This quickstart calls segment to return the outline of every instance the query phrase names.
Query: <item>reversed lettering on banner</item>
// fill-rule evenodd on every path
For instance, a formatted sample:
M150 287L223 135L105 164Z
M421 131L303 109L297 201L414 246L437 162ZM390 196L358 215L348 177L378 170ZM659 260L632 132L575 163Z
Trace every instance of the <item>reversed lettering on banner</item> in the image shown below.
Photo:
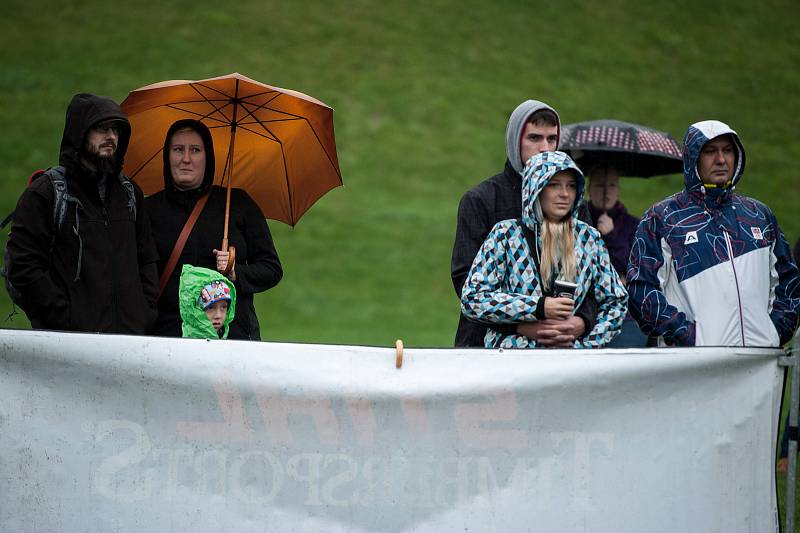
M214 385L218 405L223 418L223 422L189 422L181 421L177 422L177 431L188 440L206 440L228 442L244 442L251 438L250 426L243 407L242 398L238 390L229 380Z
M402 488L411 482L416 491L415 506L426 508L449 506L477 495L497 493L504 485L512 485L530 496L543 497L552 487L554 473L558 471L573 480L572 497L582 501L589 500L585 490L593 461L612 459L614 439L612 434L571 432L550 434L548 440L551 450L572 450L548 457L518 456L510 462L487 456L458 456L438 455L418 457L413 449L372 450L375 455L357 457L350 454L309 452L284 455L280 449L266 450L243 449L238 452L190 447L169 449L153 447L150 437L142 426L129 421L109 420L98 424L94 437L99 444L111 439L129 445L101 461L94 474L94 489L104 497L123 504L158 497L176 497L179 487L189 488L194 495L229 495L251 505L268 504L285 495L301 494L305 506L371 506L381 499L402 497ZM572 464L572 471L562 470ZM598 443L602 453L597 455Z
M21 331L8 333L0 349L0 523L4 531L28 531L33 523L42 531L272 531L324 531L334 533L373 531L590 531L594 533L700 531L768 531L775 526L774 457L783 371L776 365L780 350L740 348L503 352L480 350L406 350L403 368L395 368L395 351L381 348L194 341Z

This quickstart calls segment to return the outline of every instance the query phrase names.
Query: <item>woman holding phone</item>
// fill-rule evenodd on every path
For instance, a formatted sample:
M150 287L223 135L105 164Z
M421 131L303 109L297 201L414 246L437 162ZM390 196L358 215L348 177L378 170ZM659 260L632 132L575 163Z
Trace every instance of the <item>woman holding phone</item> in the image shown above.
M598 348L607 345L620 330L627 308L627 293L617 273L611 264L608 252L598 231L575 216L584 186L584 176L570 157L561 152L545 152L531 157L522 173L522 218L502 221L496 224L488 236L473 263L462 293L462 310L466 316L490 324L512 324L550 319L563 320L571 316L591 291L597 303L597 318L589 331L574 341L574 348ZM485 346L491 348L537 348L535 339L516 334L508 334L489 328L485 338Z

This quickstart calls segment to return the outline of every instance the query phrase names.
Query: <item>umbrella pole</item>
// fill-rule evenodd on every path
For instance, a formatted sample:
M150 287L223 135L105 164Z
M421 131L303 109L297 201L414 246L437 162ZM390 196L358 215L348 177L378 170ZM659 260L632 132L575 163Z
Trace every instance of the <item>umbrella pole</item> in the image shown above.
M235 264L235 248L228 245L228 236L231 194L235 147L237 125L238 99L238 79L236 82L236 92L233 101L233 119L231 123L231 139L229 148L227 170L228 168L227 179L227 186L223 236L221 247L222 251L228 251L230 255L227 266L223 272L226 276L232 270Z
M236 129L235 122L231 130L231 140L229 154L227 178L227 182L226 201L224 222L223 237L221 249L225 252L228 248L228 233L230 209L231 187L234 161L235 137Z
M229 246L228 233L229 225L230 207L233 167L234 160L233 156L235 145L235 122L232 128L232 132L228 163L229 167L227 181L226 201L224 222L223 235L221 246L221 250L229 252L229 257L226 268L221 272L227 276L235 265L235 246Z

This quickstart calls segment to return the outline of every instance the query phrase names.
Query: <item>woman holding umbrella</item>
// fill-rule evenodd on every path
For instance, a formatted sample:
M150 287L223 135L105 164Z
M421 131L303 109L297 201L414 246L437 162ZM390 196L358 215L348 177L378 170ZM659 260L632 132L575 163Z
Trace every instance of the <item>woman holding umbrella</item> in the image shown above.
M209 129L200 122L189 119L174 122L167 132L163 150L164 189L145 200L160 258L158 266L162 289L158 305L159 316L152 333L156 335L181 337L181 323L178 304L178 289L180 274L184 263L221 271L235 284L238 297L236 317L230 326L229 338L260 340L260 329L253 302L254 294L274 287L282 277L282 270L265 217L259 208L244 190L231 189L228 239L235 248L235 258L226 250L219 250L223 237L223 225L226 208L226 190L214 184L215 161L213 143ZM192 228L183 243L178 242L184 228ZM169 259L174 253L178 260L169 265ZM186 225L193 215L196 219L193 226Z

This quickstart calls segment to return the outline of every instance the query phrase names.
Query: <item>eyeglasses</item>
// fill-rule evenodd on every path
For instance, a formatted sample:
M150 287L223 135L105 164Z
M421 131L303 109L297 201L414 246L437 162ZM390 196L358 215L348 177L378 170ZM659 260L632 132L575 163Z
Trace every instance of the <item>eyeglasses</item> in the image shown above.
M117 121L105 121L92 126L92 130L105 134L111 131L118 135L120 131L120 123Z

